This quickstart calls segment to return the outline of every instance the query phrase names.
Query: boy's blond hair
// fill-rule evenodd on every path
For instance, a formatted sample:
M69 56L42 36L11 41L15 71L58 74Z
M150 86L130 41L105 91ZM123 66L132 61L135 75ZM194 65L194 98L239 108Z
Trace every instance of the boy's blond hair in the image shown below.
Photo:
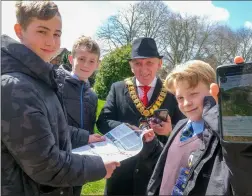
M23 29L26 29L27 27L30 23L33 18L36 18L40 20L49 20L55 16L56 15L60 15L57 5L54 2L50 1L17 1L15 5L16 9L16 15L17 23L19 23Z
M97 55L99 60L100 56L100 49L98 44L90 37L88 37L83 35L79 37L75 42L72 48L72 55L74 56L76 52L76 49L80 48L82 46L86 48L90 53L93 53Z
M165 86L168 91L174 94L175 92L175 84L179 81L187 81L189 85L189 88L194 88L198 85L199 81L204 83L208 86L210 87L210 84L215 82L216 77L215 70L207 63L203 61L199 60L192 60L180 65L176 66L172 71L167 77L165 81Z

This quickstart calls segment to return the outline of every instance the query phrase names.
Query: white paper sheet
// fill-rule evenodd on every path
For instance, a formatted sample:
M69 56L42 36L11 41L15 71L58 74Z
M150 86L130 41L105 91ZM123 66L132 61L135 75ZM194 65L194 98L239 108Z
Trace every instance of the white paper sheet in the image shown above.
M93 155L100 156L103 160L104 162L113 161L117 161L119 162L136 155L141 151L143 147L143 143L142 138L143 135L141 130L137 131L133 130L123 123L123 124L120 125L116 127L106 134L104 135L106 139L106 140L102 142L98 142L86 145L72 150L72 153L83 155Z

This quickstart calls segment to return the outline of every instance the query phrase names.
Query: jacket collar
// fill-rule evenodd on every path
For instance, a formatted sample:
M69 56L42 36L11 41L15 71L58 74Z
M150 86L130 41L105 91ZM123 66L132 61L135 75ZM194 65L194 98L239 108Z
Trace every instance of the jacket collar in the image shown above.
M205 122L211 129L211 130L219 136L220 136L219 126L218 122L219 114L218 107L219 107L216 103L213 97L211 96L207 96L204 98L203 105L204 105L202 117Z
M71 75L71 71L70 73L69 71L65 69L63 65L60 65L59 70L61 70L61 72L63 72L65 76L65 80L75 85L79 85L77 86L84 84L84 89L86 89L90 88L90 84L88 80L86 81L82 81L76 78Z
M14 72L20 72L35 78L43 81L52 87L56 87L55 81L54 79L56 76L53 65L49 63L47 63L38 56L31 50L24 45L18 42L6 35L2 35L1 38L1 54L2 58L1 63L2 74Z

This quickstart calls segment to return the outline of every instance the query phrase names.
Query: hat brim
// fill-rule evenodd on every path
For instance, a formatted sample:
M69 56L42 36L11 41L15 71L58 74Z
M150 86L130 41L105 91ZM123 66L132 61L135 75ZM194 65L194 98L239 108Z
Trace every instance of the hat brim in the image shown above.
M133 60L134 59L139 59L152 58L157 58L161 59L164 57L162 56L135 56L137 57L126 59L129 61Z

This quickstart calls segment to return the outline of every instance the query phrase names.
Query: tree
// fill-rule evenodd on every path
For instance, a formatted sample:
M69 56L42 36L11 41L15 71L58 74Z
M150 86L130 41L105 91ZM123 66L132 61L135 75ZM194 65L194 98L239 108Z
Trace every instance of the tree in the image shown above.
M67 52L63 55L62 59L62 63L65 64L70 64L68 57L71 53L72 52Z
M138 37L137 33L140 27L141 23L141 22L138 17L139 17L139 6L136 4L130 4L129 7L123 10L119 11L119 13L115 15L109 17L107 22L102 26L98 29L97 35L99 39L103 41L107 44L109 52L110 51L111 51L117 47L121 47L125 45L130 44L134 38Z
M120 47L124 45L131 44L135 38L143 37L150 37L155 39L158 46L162 41L161 39L163 31L163 24L169 17L170 12L164 2L160 1L143 1L133 4L129 4L129 6L124 9L120 10L116 15L110 16L105 24L100 27L97 32L97 37L107 45L107 49L106 50L111 51L117 47Z
M243 56L246 61L252 61L252 29L245 28L241 28L236 31L227 26L219 24L210 20L206 17L202 17L194 15L184 15L170 11L165 3L161 1L141 1L134 4L130 4L129 7L119 11L118 14L111 16L106 23L99 28L97 34L99 39L103 40L109 51L121 46L132 43L133 40L140 37L149 37L154 38L157 44L160 54L164 56L163 60L169 71L177 65L193 59L198 59L205 60L211 63L213 67L223 64L229 63L233 63L233 58L238 55Z
M72 52L67 52L63 55L62 60L62 65L66 70L71 71L72 70L72 66L71 63L70 63L68 58L71 53Z
M96 76L98 72L99 71L95 70L92 75L88 78L90 85L92 88L94 86L96 78Z
M96 79L94 87L95 91L100 99L106 99L108 93L112 84L113 83L117 81L123 80L128 77L133 76L133 74L131 71L130 66L128 60L130 58L131 46L127 45L120 48L115 49L115 50L108 54L104 57L101 63L100 69L96 76Z
M236 32L237 36L237 45L239 46L237 52L238 54L236 55L239 55L243 57L245 61L252 61L252 29L248 28L241 28Z
M162 37L164 48L165 48L164 57L168 64L171 69L176 65L192 59L196 59L203 58L206 54L205 47L206 49L208 39L213 29L213 24L205 22L208 19L196 16L186 16L188 15L183 16L178 13L174 13L170 15L169 21L168 19L165 24L165 33L163 33L163 39Z

